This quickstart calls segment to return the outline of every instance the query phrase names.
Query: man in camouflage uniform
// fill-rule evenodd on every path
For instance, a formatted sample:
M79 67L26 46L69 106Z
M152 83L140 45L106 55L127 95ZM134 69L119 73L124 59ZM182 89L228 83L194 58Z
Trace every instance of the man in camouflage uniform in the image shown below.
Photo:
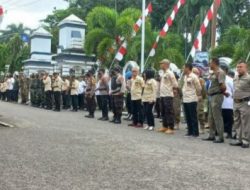
M30 77L30 98L31 106L35 106L35 95L36 85L35 78L35 74L32 74Z
M28 100L29 88L29 80L25 77L23 73L20 73L19 82L20 91L21 97L21 102L22 104L26 104Z

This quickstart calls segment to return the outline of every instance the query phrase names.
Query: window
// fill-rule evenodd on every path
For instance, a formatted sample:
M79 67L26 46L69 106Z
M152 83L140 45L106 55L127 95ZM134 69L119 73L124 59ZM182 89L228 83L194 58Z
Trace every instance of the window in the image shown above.
M79 31L71 31L71 38L82 38L81 32Z

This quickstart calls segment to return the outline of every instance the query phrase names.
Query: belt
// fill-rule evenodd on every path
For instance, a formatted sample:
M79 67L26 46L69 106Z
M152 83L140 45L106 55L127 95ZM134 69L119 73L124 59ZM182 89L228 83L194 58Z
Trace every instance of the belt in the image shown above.
M235 104L236 103L240 103L248 101L250 101L250 97L245 97L247 98L239 99L234 99Z
M211 96L222 94L221 92L218 92L214 93L208 95Z

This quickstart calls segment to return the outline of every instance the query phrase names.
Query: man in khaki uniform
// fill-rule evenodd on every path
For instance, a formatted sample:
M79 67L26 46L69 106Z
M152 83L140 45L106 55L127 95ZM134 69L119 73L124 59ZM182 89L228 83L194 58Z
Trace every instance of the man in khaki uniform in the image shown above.
M142 102L142 92L145 84L143 78L139 76L139 68L137 67L133 67L132 70L131 89L131 94L132 106L133 110L132 112L133 114L132 119L133 123L128 126L139 127L137 128L143 127L143 121Z
M165 59L160 62L161 66L161 68L164 72L163 76L161 78L160 87L160 91L162 110L163 126L157 131L162 132L163 132L167 134L173 134L174 132L174 119L175 121L174 114L173 101L174 93L174 89L176 89L178 88L178 84L174 74L173 72L169 70L170 62L169 60Z
M54 76L54 80L52 84L53 92L55 103L55 107L54 111L60 111L61 107L61 96L62 84L62 80L58 73L54 73L53 76Z
M46 109L51 110L52 108L52 94L51 79L48 73L45 73L45 75L43 79L44 88L45 94L46 104L45 102L46 106Z
M70 93L69 95L70 91L69 88L70 86L69 77L65 77L63 78L62 89L62 95L63 105L63 109L69 109L70 107Z
M202 139L208 141L212 141L215 143L223 143L224 141L224 125L222 115L222 104L223 102L226 89L225 82L226 75L222 69L220 69L219 59L217 58L213 58L210 63L210 68L213 72L210 77L211 82L211 86L208 90L208 94L211 98L209 105L209 119L210 133L208 138ZM217 131L218 136L217 140L215 137Z
M186 136L189 136L198 137L199 135L198 121L197 114L197 106L201 92L201 87L199 79L192 71L193 67L192 64L187 64L185 65L184 74L185 74L184 78L184 82L182 90L183 98L183 105L186 118L187 125L188 127L188 131Z
M86 88L85 97L86 99L87 109L89 113L89 114L84 117L90 118L94 118L96 116L94 116L96 109L95 91L96 87L96 80L93 75L93 71L89 71L86 75L86 86L87 84Z
M243 148L249 148L250 138L250 76L248 73L248 69L247 65L244 61L240 61L237 66L237 68L238 76L235 77L234 82L234 86L235 90L234 95L234 127L236 130L237 138L236 142L232 142L231 145L234 146L240 146Z
M76 80L75 76L71 76L70 85L70 93L72 104L72 110L73 112L77 112L78 110L78 94L79 82L80 81Z

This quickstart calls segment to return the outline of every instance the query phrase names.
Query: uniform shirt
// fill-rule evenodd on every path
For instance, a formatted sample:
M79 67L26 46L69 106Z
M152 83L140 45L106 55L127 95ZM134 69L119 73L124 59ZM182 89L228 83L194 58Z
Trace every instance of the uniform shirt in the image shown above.
M221 87L220 89L221 84L224 84L225 82L225 78L226 78L225 74L223 70L219 69L218 71L212 73L210 77L211 83L211 84L208 90L208 94L211 95L217 93L221 93Z
M88 97L93 97L95 95L96 85L96 80L93 76L91 79L90 77L87 81L86 90L85 95Z
M124 77L120 74L119 73L117 77L115 77L115 81L116 85L120 86L117 88L119 89L117 92L117 89L112 90L112 94L115 95L121 95L125 93L126 87L126 83ZM112 89L112 85L111 83L111 87Z
M142 91L145 84L143 78L139 76L136 76L136 78L132 78L131 81L131 100L140 100L142 97Z
M86 85L85 81L80 81L79 84L78 90L78 94L84 94L85 92Z
M69 80L65 79L66 80L62 82L62 91L67 91L69 88L70 84Z
M163 75L162 74L160 85L160 97L174 97L173 88L177 88L178 86L178 85L177 81L173 72L168 69L168 71L167 69Z
M7 91L8 87L7 82L3 82L5 83L2 83L2 91L3 93Z
M54 81L52 85L54 93L55 92L61 92L62 88L63 81L62 80L59 76L54 80Z
M109 83L108 78L107 76L103 76L99 81L99 88L98 86L99 91L99 95L108 95L109 93L109 86L108 81Z
M78 95L79 81L77 80L73 80L75 81L72 81L70 88L71 88L70 95Z
M234 90L233 79L231 77L227 76L226 76L225 84L227 89L226 92L227 93L229 94L229 97L224 96L224 100L222 105L222 109L229 109L233 110L233 96Z
M183 103L199 102L198 101L198 96L200 96L201 92L201 87L199 78L193 73L188 74L190 75L186 75L184 76L182 92L183 94Z
M245 74L245 75L240 77L238 76L235 77L234 82L234 86L235 90L234 95L234 99L241 99L245 98L250 97L250 76L249 74Z
M142 102L154 102L156 101L157 87L157 81L156 83L155 79L151 79L146 81L142 95Z
M7 79L7 89L9 90L13 90L13 86L15 81L14 78L11 78Z
M44 80L43 78L44 88L45 92L50 91L52 90L51 83L51 79L48 75Z

